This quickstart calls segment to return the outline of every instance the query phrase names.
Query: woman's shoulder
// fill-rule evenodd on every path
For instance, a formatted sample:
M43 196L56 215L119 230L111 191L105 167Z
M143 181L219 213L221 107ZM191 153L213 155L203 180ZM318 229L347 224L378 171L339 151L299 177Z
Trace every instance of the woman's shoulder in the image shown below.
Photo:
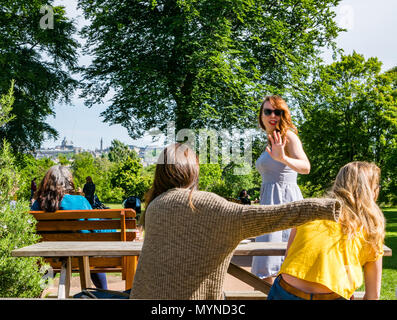
M296 141L300 141L300 139L298 135L298 134L291 129L289 129L288 131L287 129L286 135L289 140Z
M38 200L35 200L33 204L30 209L32 211L40 211L42 210L40 206L40 204Z
M184 197L189 195L191 191L191 189L183 188L174 188L165 192L159 196L159 198L164 197L166 198L171 197ZM205 191L195 190L194 189L193 194L194 199L216 198L225 199L221 197L214 193L209 192Z
M75 195L65 194L61 202L61 208L64 210L87 210L92 209L91 205L90 204L86 198L80 195Z
M231 203L224 198L214 193L205 191L194 190L192 194L193 205L199 204L218 205L227 205ZM166 202L168 201L173 202L177 201L178 202L187 203L191 190L184 188L175 188L167 191L157 197L153 202L156 200L162 202Z

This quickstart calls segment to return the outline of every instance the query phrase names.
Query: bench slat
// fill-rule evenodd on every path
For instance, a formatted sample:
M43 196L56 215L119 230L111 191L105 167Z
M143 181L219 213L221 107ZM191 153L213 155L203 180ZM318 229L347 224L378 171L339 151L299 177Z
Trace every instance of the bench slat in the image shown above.
M55 234L49 233L41 233L41 241L120 241L120 233L116 232L112 233L53 233ZM133 241L136 236L136 232L126 232L126 241Z
M45 221L39 221L36 225L36 229L38 232L47 231L66 231L89 230L117 229L120 229L120 220L109 220L93 221L89 220L81 221L62 221L62 223L58 220L47 220ZM136 220L126 220L126 229L136 229Z
M105 268L105 267L109 268L112 267L117 267L121 270L122 262L122 257L89 257L89 265L92 266ZM45 258L45 261L51 264L52 268L56 269L60 269L61 267L61 263L60 259L49 258ZM73 257L71 262L73 270L74 269L78 269L79 267L79 263L78 258Z
M53 220L57 219L68 220L74 220L88 218L120 218L120 214L124 212L126 218L135 218L136 214L134 210L130 209L121 209L117 211L109 209L103 209L99 210L79 210L75 211L67 210L62 210L51 213L52 212L34 211L29 212L38 220Z

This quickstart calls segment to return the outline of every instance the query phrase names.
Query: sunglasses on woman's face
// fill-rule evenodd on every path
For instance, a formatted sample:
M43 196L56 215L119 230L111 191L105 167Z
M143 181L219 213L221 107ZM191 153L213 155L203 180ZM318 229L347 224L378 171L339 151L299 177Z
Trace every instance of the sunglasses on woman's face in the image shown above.
M283 110L277 109L274 110L270 109L264 109L264 113L266 116L270 116L273 112L275 115L276 116L281 116L283 114Z

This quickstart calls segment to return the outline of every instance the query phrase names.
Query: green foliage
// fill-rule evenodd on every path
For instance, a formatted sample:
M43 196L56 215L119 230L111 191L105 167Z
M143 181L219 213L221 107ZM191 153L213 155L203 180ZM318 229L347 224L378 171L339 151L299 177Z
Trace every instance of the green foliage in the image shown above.
M14 80L12 80L10 90L9 88L8 94L4 95L1 95L0 100L0 128L13 119L15 116L11 115L12 107L13 104L15 99L14 98Z
M68 72L75 70L77 63L77 50L79 43L71 37L77 31L72 22L66 18L64 8L60 6L53 7L54 17L53 29L40 29L40 21L45 14L40 13L40 9L45 3L50 5L55 1L29 0L6 0L1 2L0 11L0 24L1 28L0 37L0 93L8 90L11 80L15 79L13 113L15 118L5 126L0 126L0 140L6 138L15 151L32 151L39 146L47 137L52 138L57 137L57 131L46 123L47 117L54 114L54 102L60 99L69 102L72 93L77 85L77 81L71 78Z
M35 219L29 215L29 205L27 201L21 200L15 201L15 192L19 184L19 175L15 168L14 159L11 153L9 144L4 142L0 150L0 256L0 297L15 297L28 298L39 297L42 291L44 284L41 279L45 270L39 267L39 263L43 266L43 260L36 258L19 258L11 257L11 251L15 249L36 243L39 239L35 232Z
M241 190L244 189L251 191L249 193L252 199L259 198L259 194L258 190L254 190L261 184L261 177L255 168L251 168L244 164L239 164L231 163L224 167L217 163L213 164L200 164L199 186L199 190L213 192L221 196L229 198L237 198L239 195ZM245 169L239 173L239 169Z
M59 164L63 166L69 166L70 164L70 162L66 155L62 154L59 154L58 157Z
M30 185L33 178L37 178L36 182L38 187L41 181L44 177L47 170L55 164L55 162L49 158L36 159L30 154L22 154L18 153L16 157L15 165L20 175L19 187L17 192L18 198L29 199L30 197Z
M94 179L98 175L99 171L95 165L95 160L92 154L88 152L84 152L73 155L73 162L71 166L73 174L73 178L76 189L81 187L81 190L86 182L86 176L90 176Z
M382 188L380 196L380 201L395 202L396 178L397 116L395 73L380 74L381 63L376 57L365 60L363 56L354 52L352 55L341 56L340 60L329 65L319 67L308 90L303 92L296 98L301 110L299 130L303 145L312 165L310 174L299 178L301 183L312 192L330 187L340 168L348 162L359 160L375 162L382 170Z
M199 190L205 191L209 191L214 189L213 188L222 183L222 170L220 165L218 164L214 164L208 163L210 164L201 164L200 166L199 179Z
M103 202L110 202L114 203L121 202L129 195L139 195L141 198L149 187L151 179L150 174L144 175L140 161L134 151L130 151L127 146L116 140L111 142L113 147L109 155L111 156L95 158L91 153L87 152L80 153L73 156L73 161L71 166L72 170L76 189L79 188L83 189L87 176L91 176L96 187L96 193L99 199Z
M111 162L121 162L125 161L129 156L133 159L138 159L138 156L134 150L130 150L128 146L120 141L116 139L115 139L111 141L111 145L109 148L108 157Z
M171 0L119 1L79 0L79 7L83 10L85 18L92 22L81 31L87 42L86 51L94 57L92 64L85 70L83 95L87 98L87 105L99 104L111 89L116 92L111 105L103 114L106 122L120 124L127 128L131 138L138 138L154 126L164 131L169 121L175 121L176 132L183 128L251 128L256 121L258 102L266 92L283 93L301 89L310 75L310 71L319 59L321 48L328 46L335 48L334 40L342 29L338 28L334 20L335 14L332 10L341 0L271 1L266 0L254 1L239 0L233 1L205 0L201 1L194 0L178 1Z
M258 173L256 169L251 168L246 164L239 164L231 163L223 169L223 176L227 191L228 191L228 196L235 198L239 196L241 190L244 189L249 190L253 188L257 187L261 185L260 175ZM253 196L252 194L249 195Z
M123 197L124 199L130 196L136 196L142 199L145 193L151 186L152 179L147 175L142 175L142 165L138 159L133 159L129 156L126 160L118 164L111 178L111 182L114 187L120 187L123 191Z

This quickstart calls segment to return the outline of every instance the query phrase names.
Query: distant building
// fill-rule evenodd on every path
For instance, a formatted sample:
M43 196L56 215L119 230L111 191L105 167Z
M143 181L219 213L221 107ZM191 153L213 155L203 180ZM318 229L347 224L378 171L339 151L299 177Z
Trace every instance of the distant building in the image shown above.
M84 150L80 147L76 147L74 146L72 141L67 141L65 136L63 140L60 145L55 147L56 148L39 149L35 151L34 155L36 159L46 158L50 158L54 160L56 160L57 159L59 154L69 154L71 153L76 154L81 152Z
M65 136L60 145L54 148L40 149L36 150L34 155L36 159L46 158L50 158L55 161L57 161L59 155L62 154L64 155L69 154L77 154L83 152L87 152L91 153L95 157L101 157L109 152L109 148L103 148L103 138L101 138L100 143L99 149L95 149L94 151L90 150L83 149L82 147L75 147L72 141L67 140ZM140 159L143 166L147 166L156 163L160 153L164 147L158 146L151 146L139 147L132 145L128 145L129 149L135 151Z

